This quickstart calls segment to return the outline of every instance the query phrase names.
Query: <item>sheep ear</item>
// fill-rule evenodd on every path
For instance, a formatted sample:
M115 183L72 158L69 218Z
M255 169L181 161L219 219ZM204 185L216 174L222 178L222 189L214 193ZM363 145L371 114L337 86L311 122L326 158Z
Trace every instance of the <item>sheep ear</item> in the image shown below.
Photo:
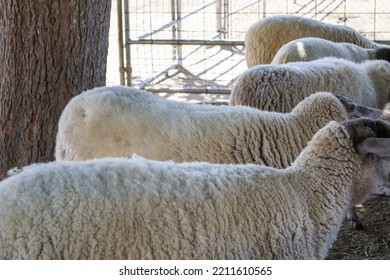
M388 138L367 138L357 145L357 149L360 154L370 154L368 153L374 154L380 157L390 157L390 139Z

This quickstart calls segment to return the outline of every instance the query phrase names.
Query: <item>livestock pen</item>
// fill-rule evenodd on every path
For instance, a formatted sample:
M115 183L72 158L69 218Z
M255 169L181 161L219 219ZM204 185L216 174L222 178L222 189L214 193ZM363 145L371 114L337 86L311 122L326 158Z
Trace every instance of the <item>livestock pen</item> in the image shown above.
M234 82L242 72L246 70L244 40L246 29L254 22L271 15L284 14L300 15L329 23L350 26L354 28L372 40L387 44L390 39L390 4L384 0L260 0L256 1L244 0L217 1L197 0L184 1L176 0L149 1L131 0L114 0L111 23L111 35L107 77L109 85L117 84L130 85L148 90L173 99L189 102L227 100ZM334 246L329 253L328 259L390 259L390 200L385 197L374 197L357 210L362 217L365 227L364 231L352 231L348 222L344 225ZM118 60L119 64L113 64L114 60Z
M193 0L189 1L173 0L155 1L123 0L117 2L120 84L129 85L155 92L176 93L204 93L229 94L234 81L246 69L244 41L245 32L251 24L265 17L280 14L291 14L304 16L330 23L351 26L369 38L381 42L388 41L390 37L390 5L384 0L310 0L281 0L277 1L257 0Z

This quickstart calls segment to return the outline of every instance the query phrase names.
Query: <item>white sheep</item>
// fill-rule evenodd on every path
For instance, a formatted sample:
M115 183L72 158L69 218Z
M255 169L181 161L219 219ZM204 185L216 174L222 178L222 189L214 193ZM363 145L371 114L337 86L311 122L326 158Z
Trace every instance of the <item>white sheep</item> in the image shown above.
M284 64L290 62L305 61L309 61L331 56L332 57L343 58L358 63L367 60L379 59L390 60L390 48L367 49L350 43L337 43L324 39L312 37L307 37L294 40L287 43L280 48L271 62L271 64Z
M263 111L244 106L219 106L182 103L162 98L141 90L129 87L101 87L83 93L73 98L68 104L60 117L56 145L56 160L82 160L106 157L131 157L134 153L147 158L159 160L172 160L176 162L191 161L203 161L215 163L257 163L280 168L289 166L298 155L317 130L332 120L340 121L348 118L364 116L373 117L379 116L383 111L357 106L342 97L335 97L330 93L318 93L304 100L289 114Z
M335 97L330 93L317 93L303 101L289 114L271 113L240 106L236 107L188 104L167 100L135 88L127 87L103 87L88 91L72 99L66 107L60 119L56 147L56 160L82 160L105 157L130 157L135 153L148 158L160 160L173 160L177 162L190 161L204 161L216 163L256 163L279 168L289 166L303 149L316 131L331 120L339 121L363 116L376 117L382 113L381 111L356 105L341 96ZM355 228L361 229L362 225L354 208L349 215Z
M285 44L293 40L305 37L317 37L336 42L343 42L352 43L365 48L380 48L389 46L376 43L365 37L360 33L352 28L347 26L337 25L322 22L317 20L299 16L289 15L277 15L264 18L256 22L249 27L245 35L245 50L246 64L250 67L260 64L267 64L271 62L279 49Z
M385 122L362 118L339 124L333 121L317 132L290 168L279 169L252 164L245 165L198 163L177 163L138 159L109 158L78 162L60 161L33 166L0 182L0 259L324 259L336 238L348 210L353 205L364 201L370 194L378 178L374 162L376 157L389 156L390 126Z
M377 108L382 108L390 99L390 62L382 60L369 60L362 63L355 63L344 59L338 58L328 57L307 62L294 62L278 65L259 65L248 69L242 73L233 86L229 102L230 105L245 105L258 108L258 109L282 112L290 112L298 103L311 94L320 91L327 91L344 96L356 103L365 106Z

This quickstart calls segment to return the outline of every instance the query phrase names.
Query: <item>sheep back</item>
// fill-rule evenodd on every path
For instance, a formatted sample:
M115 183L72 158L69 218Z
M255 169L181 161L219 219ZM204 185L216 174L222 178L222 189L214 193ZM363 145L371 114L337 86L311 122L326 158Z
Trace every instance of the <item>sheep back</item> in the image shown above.
M305 61L309 61L327 57L332 57L343 58L350 61L357 62L362 62L369 59L377 59L377 55L381 55L384 59L388 51L390 53L390 49L380 49L381 51L373 49L366 49L350 43L337 43L324 39L312 37L308 37L306 38L302 38L291 41L281 47L277 52L271 63L272 64L284 64L290 62Z
M294 62L281 65L260 65L250 68L243 72L234 85L232 91L229 101L230 105L245 105L264 110L283 112L289 112L305 97L319 91L327 91L344 96L356 103L365 106L377 108L382 108L389 99L390 83L388 76L390 66L389 62L378 60L371 60L358 64L342 59L328 57L308 62Z
M63 111L59 122L56 147L56 160L81 160L105 157L130 157L135 153L144 157L159 160L172 160L176 162L191 161L204 161L218 163L255 163L278 167L285 167L290 165L316 131L331 120L341 121L346 119L347 115L344 105L330 93L318 93L298 104L290 114L262 111L244 106L220 106L187 104L167 100L130 87L107 87L91 90L72 99Z
M285 44L296 39L306 37L317 37L336 42L346 42L355 44L364 48L377 48L379 45L365 37L357 31L350 27L325 23L317 20L298 16L286 15L278 15L276 16L270 16L256 22L249 27L245 35L245 51L246 63L250 67L261 64L266 64L270 63L279 49Z

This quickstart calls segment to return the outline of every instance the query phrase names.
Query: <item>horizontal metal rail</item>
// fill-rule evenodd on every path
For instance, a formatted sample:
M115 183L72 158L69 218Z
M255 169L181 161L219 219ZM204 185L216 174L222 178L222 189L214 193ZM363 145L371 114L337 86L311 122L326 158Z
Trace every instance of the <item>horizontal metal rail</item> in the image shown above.
M159 88L151 87L145 87L141 89L143 89L149 92L156 93L187 93L202 94L200 93L209 94L230 94L232 90L225 88L207 88L209 87L197 88L177 87L163 87Z
M390 40L375 40L375 42L381 44L390 45Z
M230 40L210 39L212 40L204 39L179 39L181 40L175 39L140 39L136 40L132 39L129 39L128 42L130 44L147 44L154 45L152 44L161 45L211 45L232 46L244 46L244 41L242 40Z
M180 65L179 61L175 61L174 63L167 67L163 70L157 73L156 73L150 77L149 77L145 80L143 80L138 86L138 87L143 89L147 86L146 85L152 82L159 77L163 75L168 73L171 70L175 68L179 68L180 66ZM200 49L204 45L198 45L197 47L181 59L185 59L187 58L194 53ZM215 38L219 35L217 34L212 37L213 38Z
M244 46L244 40L240 40L206 39L152 39L128 39L129 44L139 44L154 45L152 44L159 45L211 45L232 46ZM382 44L390 45L390 40L377 40L374 42Z

